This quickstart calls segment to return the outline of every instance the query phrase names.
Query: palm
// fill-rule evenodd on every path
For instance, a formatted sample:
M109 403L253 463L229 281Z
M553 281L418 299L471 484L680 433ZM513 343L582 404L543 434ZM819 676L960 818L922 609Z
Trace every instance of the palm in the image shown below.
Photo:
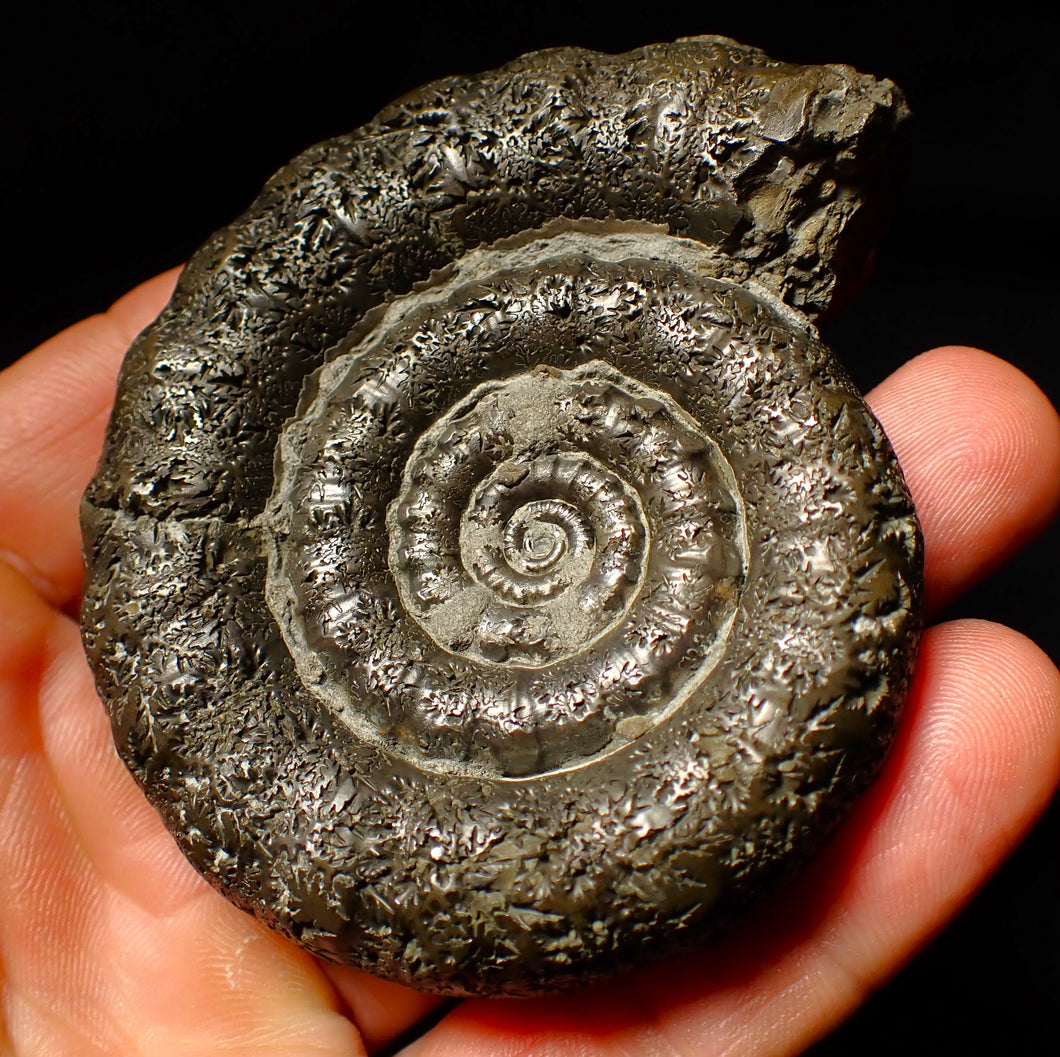
M114 753L73 620L81 576L76 507L101 443L116 367L129 340L160 308L174 279L167 275L140 288L110 311L57 337L0 378L0 694L4 735L0 771L0 944L7 1048L17 1054L357 1054L391 1045L431 1009L434 1000L313 960L227 904L186 863ZM450 1055L669 1053L793 1054L835 1023L956 909L1029 824L1052 790L1060 765L1060 676L1040 651L1013 632L981 622L937 626L928 634L907 719L883 777L818 861L739 933L706 953L605 984L571 998L465 1003L412 1044L408 1053ZM872 394L872 402L902 457L928 536L929 604L946 601L1040 527L1055 508L1060 477L1060 423L1040 393L1013 368L971 350L941 350L914 361Z

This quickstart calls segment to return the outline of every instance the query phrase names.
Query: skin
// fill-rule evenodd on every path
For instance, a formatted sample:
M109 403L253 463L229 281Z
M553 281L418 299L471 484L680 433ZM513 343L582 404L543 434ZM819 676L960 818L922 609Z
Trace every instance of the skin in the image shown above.
M953 915L1033 823L1060 779L1060 673L1034 644L1008 628L976 620L937 624L926 633L914 690L883 774L820 857L728 939L703 951L566 997L457 1003L436 1025L420 1026L439 1001L311 958L228 904L189 867L118 759L80 644L75 618L82 575L77 506L100 451L119 362L133 337L162 308L176 278L172 271L137 288L106 312L67 329L0 375L0 907L0 1054L93 1057L104 1055L306 1057L400 1052L405 1057L778 1056L797 1053L838 1023ZM1008 557L1047 523L1060 502L1060 420L1042 393L1014 367L979 350L947 346L916 357L868 396L896 449L918 506L926 538L928 611L935 611Z

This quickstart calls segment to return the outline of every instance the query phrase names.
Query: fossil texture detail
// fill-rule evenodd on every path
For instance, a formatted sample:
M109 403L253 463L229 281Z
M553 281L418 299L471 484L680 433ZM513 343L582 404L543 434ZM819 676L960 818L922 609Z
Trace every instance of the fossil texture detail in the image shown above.
M919 621L921 544L912 506L886 437L810 323L865 252L889 173L886 148L905 113L895 87L839 67L793 67L721 38L702 38L611 57L567 48L529 56L478 78L440 81L394 104L363 129L312 148L273 178L250 210L196 253L166 310L129 351L100 468L85 497L85 641L122 755L194 864L233 900L315 952L427 990L456 994L527 994L567 987L700 941L824 837L880 763L912 670Z

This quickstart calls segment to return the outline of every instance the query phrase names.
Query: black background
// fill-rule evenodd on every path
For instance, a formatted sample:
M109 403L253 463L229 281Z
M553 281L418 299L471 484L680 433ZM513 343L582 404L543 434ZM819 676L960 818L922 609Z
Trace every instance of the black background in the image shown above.
M166 3L27 4L4 17L4 227L7 271L0 359L9 361L63 326L104 307L142 279L182 261L209 233L241 212L273 170L308 144L353 129L395 96L437 76L492 68L527 50L568 43L611 52L707 31L732 36L792 62L843 62L893 79L905 89L916 114L912 165L896 220L879 251L877 270L864 294L824 335L866 390L918 351L940 344L967 343L1001 354L1035 377L1056 404L1060 391L1054 320L1058 207L1053 158L1058 120L1055 46L1060 19L1018 3L1002 4L992 16L972 14L960 4L844 3L559 3L214 3L171 0ZM1053 1035L1054 1009L1060 996L1059 811L1056 804L970 907L849 1022L811 1050L813 1056L1025 1053ZM1052 610L1060 587L1057 527L945 615L980 615L1014 625L1059 658L1060 632Z

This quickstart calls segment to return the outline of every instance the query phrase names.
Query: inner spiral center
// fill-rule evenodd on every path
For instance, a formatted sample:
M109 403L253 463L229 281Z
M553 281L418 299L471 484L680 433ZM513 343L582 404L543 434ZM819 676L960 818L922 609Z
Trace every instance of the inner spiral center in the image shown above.
M562 501L545 499L529 503L515 512L504 531L503 548L504 557L513 571L529 576L546 574L559 568L570 550L576 557L591 541L591 534L586 531L584 520L573 506Z
M627 551L644 536L634 500L618 480L591 458L580 453L562 452L535 458L526 457L507 460L477 484L464 511L460 529L460 552L464 570L496 598L520 607L540 606L579 586L584 586L592 573L598 543L594 526L605 512L608 521L627 527L615 540L600 540L600 546ZM634 553L625 554L628 561L634 561Z

